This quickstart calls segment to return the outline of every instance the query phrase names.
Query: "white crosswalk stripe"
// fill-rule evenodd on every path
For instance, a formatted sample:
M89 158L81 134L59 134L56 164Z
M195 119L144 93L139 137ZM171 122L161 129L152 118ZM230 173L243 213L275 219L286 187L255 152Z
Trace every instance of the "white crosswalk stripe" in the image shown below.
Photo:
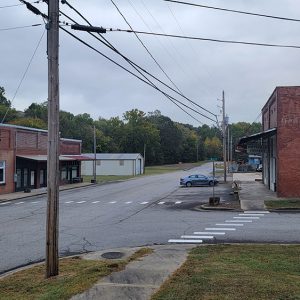
M216 226L244 226L244 224L233 224L235 223L232 224L218 223L217 222Z
M95 201L91 203L96 204L100 202L101 201Z
M235 228L205 228L205 230L212 231L216 231L214 230L219 231L234 231L237 229Z
M200 235L202 236L192 235L184 235L180 237L183 239L212 239L215 237L213 236L208 236Z
M189 239L191 240L179 239L171 239L167 241L170 243L183 243L194 244L201 243L204 241L200 240L195 240L195 239L193 240Z

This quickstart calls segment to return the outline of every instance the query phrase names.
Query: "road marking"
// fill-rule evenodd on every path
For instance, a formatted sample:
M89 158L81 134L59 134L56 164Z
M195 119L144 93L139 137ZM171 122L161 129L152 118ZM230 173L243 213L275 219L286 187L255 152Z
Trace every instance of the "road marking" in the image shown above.
M245 213L247 214L243 213L245 214L239 214L239 216L264 216L264 214L253 214Z
M125 204L131 204L133 202L131 201L127 201L129 202L125 202Z
M25 202L18 202L16 203L14 204L16 205L23 204Z
M214 230L219 231L219 230L226 231L234 231L237 229L235 228L205 228L205 230L209 230L214 231Z
M108 203L113 204L118 203L115 201L112 201Z
M139 204L146 204L150 202L148 202L142 202Z
M176 239L171 239L167 241L170 243L193 243L191 244L198 243L202 243L202 240L192 240Z
M237 222L237 223L241 222L246 223L252 223L252 220L226 220L225 222L229 223L233 223Z
M166 202L160 202L157 204L161 205L165 203Z
M188 235L184 235L180 237L183 239L212 239L215 237L213 236L204 236Z
M224 223L220 224L222 223L217 223L216 226L244 226L244 224L222 224Z
M65 204L69 204L75 202L73 201L69 201L65 202Z
M194 234L206 234L221 235L225 235L225 232L194 232Z
M268 214L271 212L267 211L244 211L245 214L252 214L250 213L259 214Z
M232 217L235 219L253 219L251 220L256 219L261 219L258 217Z
M0 205L6 205L11 203L9 202L3 202L5 203L0 203Z
M75 203L80 204L87 202L85 201L79 201Z
M37 201L33 201L30 203L35 204L40 203Z
M101 201L95 201L91 203L96 204L100 202Z
M181 204L183 202L181 201L176 201L175 204Z

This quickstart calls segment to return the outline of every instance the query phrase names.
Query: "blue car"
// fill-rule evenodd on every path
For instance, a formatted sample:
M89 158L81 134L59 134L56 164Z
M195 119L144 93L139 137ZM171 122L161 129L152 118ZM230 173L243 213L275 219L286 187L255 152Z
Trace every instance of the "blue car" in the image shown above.
M188 187L195 186L202 186L206 185L211 186L218 184L218 180L212 176L208 176L200 174L195 174L186 177L180 178L180 185Z

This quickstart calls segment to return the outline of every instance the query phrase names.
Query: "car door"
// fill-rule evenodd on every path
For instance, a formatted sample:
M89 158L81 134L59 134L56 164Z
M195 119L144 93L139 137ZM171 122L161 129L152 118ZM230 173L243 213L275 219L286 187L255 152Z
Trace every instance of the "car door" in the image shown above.
M207 177L203 175L199 175L198 178L199 185L207 185L208 183Z

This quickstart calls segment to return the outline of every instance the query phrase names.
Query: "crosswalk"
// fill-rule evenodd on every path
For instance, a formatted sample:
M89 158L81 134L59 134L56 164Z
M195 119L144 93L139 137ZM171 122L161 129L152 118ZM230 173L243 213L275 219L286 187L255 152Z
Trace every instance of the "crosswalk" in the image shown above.
M239 213L238 216L234 216L233 219L227 220L221 223L217 223L211 227L207 227L202 231L193 232L193 234L187 235L183 235L178 239L169 239L168 241L169 243L186 244L200 244L206 241L208 242L224 236L231 233L242 229L265 216L265 215L271 213L268 211L246 211L243 213Z

